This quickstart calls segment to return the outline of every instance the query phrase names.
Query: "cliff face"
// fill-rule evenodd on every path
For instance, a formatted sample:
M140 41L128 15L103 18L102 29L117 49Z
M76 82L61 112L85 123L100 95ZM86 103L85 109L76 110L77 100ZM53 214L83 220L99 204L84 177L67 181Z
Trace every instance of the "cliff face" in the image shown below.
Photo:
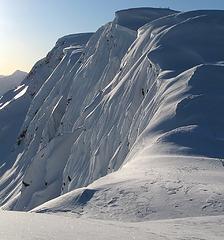
M223 11L198 11L179 13L166 9L134 9L118 12L114 21L105 25L90 37L90 34L79 34L60 39L56 46L44 61L44 66L50 63L52 71L44 79L40 78L28 87L27 94L34 95L20 131L19 140L11 158L11 165L3 168L6 170L0 181L1 201L4 209L24 210L45 211L69 211L90 217L135 220L218 214L224 210L223 168L221 159L224 155L223 144L223 132L224 114L222 109L224 84L222 80L224 71L224 37L223 31L224 15ZM63 41L70 42L64 47ZM41 72L38 68L35 73Z

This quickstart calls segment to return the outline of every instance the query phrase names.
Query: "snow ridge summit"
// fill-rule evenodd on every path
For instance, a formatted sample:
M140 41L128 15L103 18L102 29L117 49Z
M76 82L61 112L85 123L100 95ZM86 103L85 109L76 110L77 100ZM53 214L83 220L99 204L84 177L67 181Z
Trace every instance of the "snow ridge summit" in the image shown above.
M154 219L223 214L224 208L224 170L223 166L224 150L224 114L223 110L224 98L224 11L196 11L181 13L167 9L141 8L118 11L115 20L103 26L94 33L68 35L60 39L52 51L35 65L18 90L7 92L1 100L0 120L2 128L0 139L5 142L4 148L0 148L0 202L2 209L41 212L71 212L76 215L104 219L121 219L131 221L139 221ZM20 92L19 98L14 97ZM14 121L19 116L20 121ZM17 109L16 116L13 109Z

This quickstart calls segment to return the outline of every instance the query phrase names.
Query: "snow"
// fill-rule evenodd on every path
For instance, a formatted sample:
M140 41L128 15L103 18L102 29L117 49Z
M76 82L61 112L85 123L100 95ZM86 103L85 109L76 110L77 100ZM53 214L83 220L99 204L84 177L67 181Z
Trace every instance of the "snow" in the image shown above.
M224 151L223 147L224 131L223 93L224 55L224 11L196 11L180 13L166 9L161 10L144 8L121 11L117 13L114 21L106 24L93 34L70 35L59 40L53 50L42 60L37 63L17 91L10 91L1 98L0 120L3 126L0 137L5 141L12 135L1 152L0 200L2 209L38 212L59 213L79 218L85 222L89 218L135 222L176 218L219 215L223 215L224 208L223 165ZM196 224L194 218L192 226L197 226L203 235L203 226ZM214 224L211 231L219 227ZM174 231L171 237L178 237ZM199 237L208 237L209 233ZM15 116L20 116L19 123ZM10 152L14 143L15 148ZM21 114L21 105L24 109Z
M161 18L165 16L170 15L177 13L178 12L167 8L146 8L142 7L144 8L136 8L121 10L116 12L115 23L137 31L138 29L147 23L152 22L153 20Z
M224 190L222 182L223 176L223 167L221 161L212 159L190 157L159 156L150 158L146 157L130 162L117 172L108 175L96 181L84 188L77 189L52 200L32 210L34 212L63 212L61 213L71 212L74 216L78 216L84 218L88 217L92 218L128 221L141 221L162 219L177 218L192 216L215 215L222 214L224 210L223 205L223 192Z
M13 91L16 92L20 89L26 85L23 84L19 86Z
M27 73L22 71L17 70L12 74L8 76L0 76L0 87L1 85L0 92L0 96L3 96L6 92L15 88L20 85L20 84L24 79L26 77Z
M1 102L0 109L1 110L7 106L11 101L7 101L9 102L5 102L3 105Z
M166 240L185 239L222 240L224 237L224 232L223 228L224 220L224 216L212 217L191 218L157 221L152 221L141 223L135 223L104 221L89 219L84 220L75 218L69 215L63 216L40 214L36 214L12 212L0 212L0 238L6 240L32 240L36 239L49 240L68 240L73 239L92 240L117 239L128 240L132 239L145 240Z
M65 48L82 44L85 44L88 39L92 34L83 34L81 38L79 33L77 34L66 36L58 40L55 47L53 48L45 58L37 62L31 71L16 89L12 89L5 93L3 97L1 97L0 102L0 123L1 127L0 138L0 167L1 165L0 172L2 176L16 161L18 155L20 155L23 150L23 136L21 139L21 134L25 132L22 127L26 118L27 112L33 99L45 80L46 81L53 71L61 61L64 55L64 50ZM22 178L19 173L16 178L10 174L6 174L7 177L1 181L4 187L3 193L4 195L7 188L14 192L13 188L10 183L12 177L14 183ZM0 203L4 200L0 198ZM11 173L14 174L14 169ZM8 186L5 188L6 183ZM34 112L37 110L35 108Z
M17 99L21 97L26 93L28 86L24 87L14 98L15 99ZM17 90L18 90L18 89L17 88Z

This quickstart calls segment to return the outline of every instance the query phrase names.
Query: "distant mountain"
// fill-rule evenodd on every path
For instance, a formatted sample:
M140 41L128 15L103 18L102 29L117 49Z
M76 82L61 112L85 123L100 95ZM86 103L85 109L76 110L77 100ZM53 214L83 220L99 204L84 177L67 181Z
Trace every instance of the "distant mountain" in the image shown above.
M6 92L12 89L17 87L25 78L27 74L28 73L18 70L12 74L8 76L6 76L0 75L0 96L4 95Z

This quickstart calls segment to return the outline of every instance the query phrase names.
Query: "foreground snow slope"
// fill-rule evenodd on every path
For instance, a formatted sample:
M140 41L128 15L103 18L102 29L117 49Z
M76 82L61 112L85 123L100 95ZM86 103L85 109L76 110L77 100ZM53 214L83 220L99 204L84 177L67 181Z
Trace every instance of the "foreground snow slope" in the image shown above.
M59 64L38 91L28 90L35 94L22 127L21 150L14 163L4 174L0 181L0 194L3 209L45 212L71 212L77 216L135 221L154 219L223 214L224 208L224 179L222 159L224 155L223 145L224 141L223 83L224 65L224 11L198 11L179 13L169 10L148 9L129 10L118 12L114 21L105 25L92 35L87 44L64 49L65 55Z
M36 239L49 240L69 240L73 239L92 240L106 240L118 239L127 240L135 239L142 240L164 240L187 239L219 240L223 240L224 236L224 232L223 228L224 220L224 216L191 218L157 221L152 221L141 223L126 223L118 222L82 219L77 219L70 215L64 216L11 212L0 212L0 238L6 240L32 240Z
M22 71L17 70L12 74L8 76L0 76L0 97L6 93L8 91L15 88L20 85L20 84L24 79L26 77L27 73Z
M34 212L38 212L42 213L49 212L71 212L76 216L85 218L110 219L129 221L143 221L157 219L165 219L182 217L210 215L218 215L223 213L224 209L224 201L223 194L224 190L223 183L223 167L220 161L212 159L177 156L154 156L150 157L142 157L135 161L131 161L116 172L99 179L85 188L78 189L70 192L48 202L32 210Z

